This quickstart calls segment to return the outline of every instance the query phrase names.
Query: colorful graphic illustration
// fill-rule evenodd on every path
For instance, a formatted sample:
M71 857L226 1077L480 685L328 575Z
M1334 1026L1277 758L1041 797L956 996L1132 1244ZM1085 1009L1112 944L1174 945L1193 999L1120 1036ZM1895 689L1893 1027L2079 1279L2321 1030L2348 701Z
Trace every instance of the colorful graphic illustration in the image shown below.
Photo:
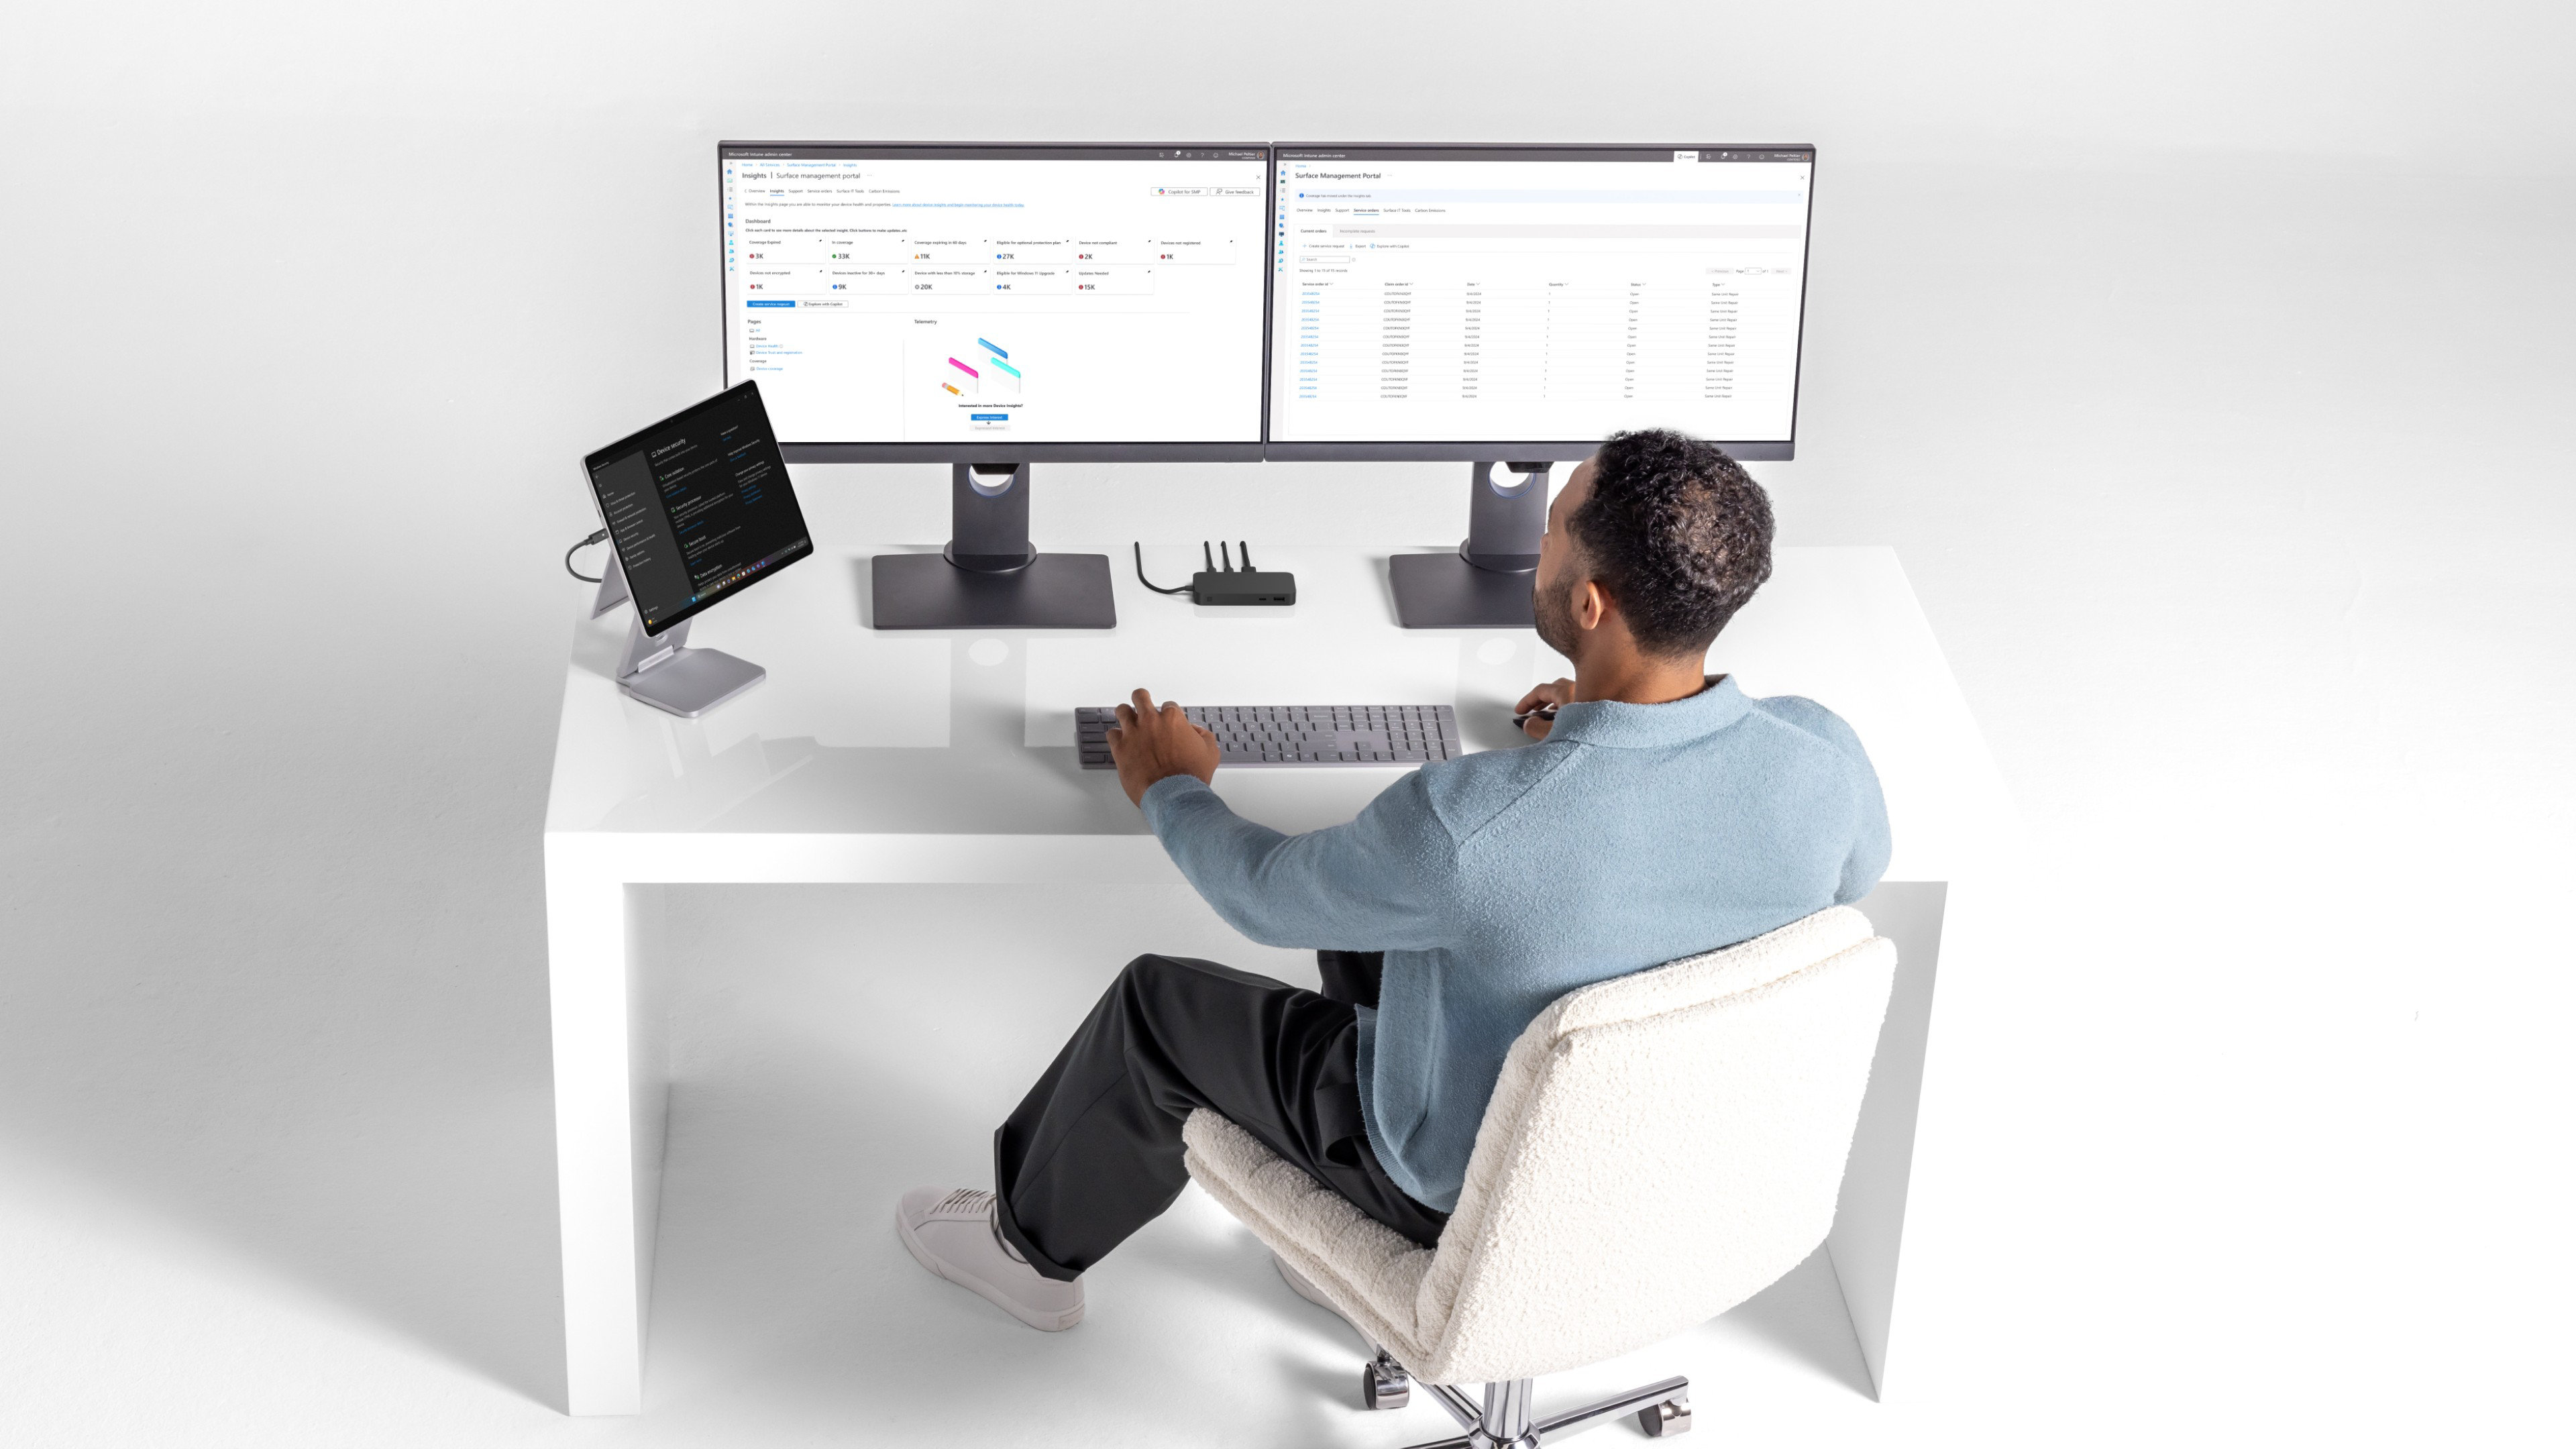
M961 400L986 399L990 400L1017 399L1023 394L1025 380L1022 366L1009 361L1010 353L1003 345L987 337L975 337L972 361L953 353L943 354L938 373L941 390Z

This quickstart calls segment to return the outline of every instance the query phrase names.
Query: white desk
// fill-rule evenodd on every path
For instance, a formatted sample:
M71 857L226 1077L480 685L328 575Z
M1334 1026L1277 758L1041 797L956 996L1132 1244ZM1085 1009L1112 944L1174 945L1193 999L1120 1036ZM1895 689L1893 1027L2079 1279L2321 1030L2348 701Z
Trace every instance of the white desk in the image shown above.
M556 753L545 839L569 1410L579 1415L638 1411L667 1098L658 984L641 964L631 887L667 883L1175 883L1180 878L1108 773L1079 770L1073 747L1073 708L1115 702L1140 683L1167 697L1202 703L1454 702L1469 748L1512 747L1509 708L1533 682L1570 671L1529 634L1407 632L1393 624L1384 548L1266 550L1264 566L1296 571L1302 602L1290 610L1215 610L1145 593L1115 545L1119 629L1104 633L882 634L865 626L869 548L826 541L817 554L698 620L691 639L766 665L767 681L699 721L682 721L622 697L611 680L628 613L576 626ZM1784 548L1774 578L1721 638L1710 659L1752 695L1806 694L1853 723L1880 771L1893 822L1895 858L1867 910L1906 958L1829 1247L1872 1375L1882 1386L1935 963L1950 902L2000 820L1992 767L1892 551ZM1398 771L1357 769L1221 771L1216 788L1246 816L1292 832L1346 821Z

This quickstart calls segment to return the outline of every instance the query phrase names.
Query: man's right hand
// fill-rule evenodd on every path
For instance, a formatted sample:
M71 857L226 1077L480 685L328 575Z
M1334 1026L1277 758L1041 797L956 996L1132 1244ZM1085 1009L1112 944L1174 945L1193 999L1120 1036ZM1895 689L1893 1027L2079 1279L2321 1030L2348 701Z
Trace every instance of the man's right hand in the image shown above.
M1545 740L1552 729L1553 720L1551 715L1536 712L1574 701L1574 681L1566 677L1534 687L1515 706L1514 715L1526 716L1521 726L1524 733L1535 740Z

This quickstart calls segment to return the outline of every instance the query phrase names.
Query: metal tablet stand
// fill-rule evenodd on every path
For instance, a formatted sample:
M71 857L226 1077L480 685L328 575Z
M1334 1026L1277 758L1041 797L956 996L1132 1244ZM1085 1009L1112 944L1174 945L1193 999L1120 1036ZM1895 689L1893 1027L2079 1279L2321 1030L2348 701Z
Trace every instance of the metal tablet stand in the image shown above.
M766 679L766 669L715 649L684 647L691 621L683 620L656 636L645 633L639 608L630 613L630 631L615 675L621 691L640 701L683 718L695 718ZM620 561L612 547L590 615L595 619L631 599Z
M1472 464L1469 535L1454 554L1395 555L1389 562L1399 624L1407 628L1534 628L1532 590L1549 499L1548 479L1552 464L1543 461L1502 463L1518 482L1499 481L1492 462Z

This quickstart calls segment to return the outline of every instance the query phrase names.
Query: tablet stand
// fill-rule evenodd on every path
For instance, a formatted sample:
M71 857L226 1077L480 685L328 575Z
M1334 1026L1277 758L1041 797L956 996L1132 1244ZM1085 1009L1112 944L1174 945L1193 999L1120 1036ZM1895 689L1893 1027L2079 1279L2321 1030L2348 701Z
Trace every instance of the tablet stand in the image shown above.
M695 718L761 682L767 676L764 668L718 650L684 647L691 620L682 620L656 636L645 634L639 612L632 617L629 637L618 668L617 681L622 691L644 703L685 718Z
M609 549L603 574L599 582L590 617L596 619L603 616L617 605L628 601L630 597L620 559L613 544Z
M1454 554L1395 555L1389 562L1399 624L1406 628L1534 628L1532 590L1549 498L1549 462L1513 462L1500 465L1519 478L1516 483L1497 480L1494 462L1472 464L1469 535Z
M685 718L695 718L765 679L766 669L717 650L684 647L691 621L684 620L655 637L644 633L639 609L631 615L630 630L616 674L621 691L647 704ZM595 620L630 598L620 560L612 547L590 614Z

